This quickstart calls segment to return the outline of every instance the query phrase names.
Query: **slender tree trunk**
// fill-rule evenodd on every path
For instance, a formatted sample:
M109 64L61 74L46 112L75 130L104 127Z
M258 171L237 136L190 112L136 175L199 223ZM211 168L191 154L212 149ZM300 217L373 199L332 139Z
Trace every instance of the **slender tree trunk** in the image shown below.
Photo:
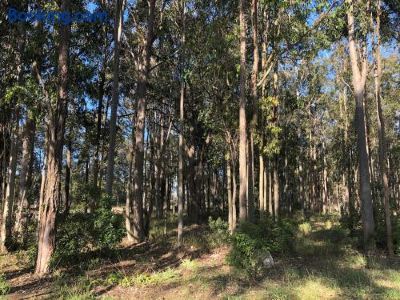
M49 120L47 126L48 148L46 160L46 177L44 180L43 193L41 201L39 226L38 247L38 252L35 273L40 276L49 272L50 260L55 248L56 226L56 221L57 207L61 199L61 192L59 188L61 176L62 154L66 112L68 100L67 86L68 82L68 67L70 26L66 25L62 25L59 30L59 44L58 67L58 95L56 104L49 113ZM69 11L70 7L70 0L63 0L61 6L61 11Z
M269 215L272 216L274 215L273 206L273 172L272 161L269 162L268 179L268 202L269 206L268 207Z
M96 128L95 152L93 167L93 186L97 189L99 186L98 182L99 180L100 163L101 145L101 137L103 110L103 102L105 82L105 68L104 64L106 63L106 58L103 61L103 66L100 75L99 89L98 96Z
M21 170L19 184L19 193L15 224L14 231L19 241L23 245L25 244L27 231L29 207L29 193L32 186L32 175L33 169L34 151L35 129L36 125L34 120L33 120L28 116L24 127L22 139L22 153Z
M183 218L184 190L183 192L184 180L183 171L184 165L183 161L184 143L183 135L184 125L184 110L185 88L185 84L182 78L180 94L180 122L181 126L179 134L178 157L178 232L177 243L180 247L182 243L183 229Z
M70 192L71 180L72 160L72 144L71 140L68 140L66 150L66 156L65 177L65 187L64 185L65 191L65 210L64 212L66 216L67 214L68 216L71 205L71 199Z
M377 39L375 47L375 74L374 78L375 88L375 97L377 108L378 137L379 141L379 162L381 177L381 182L383 189L383 194L385 214L386 228L387 248L389 256L394 256L392 230L391 217L390 198L388 174L386 160L387 162L386 147L385 126L382 108L381 86L382 70L380 47L381 42L380 33L381 0L377 0L377 11L375 31L375 38Z
M164 144L164 119L162 115L160 115L160 133L159 133L157 146L158 146L157 152L156 163L156 212L157 218L162 218L163 216L164 197L165 193L165 185L163 184L164 172L162 161L163 152Z
M114 176L114 165L116 138L117 113L118 109L119 95L119 80L120 66L119 68L120 60L120 42L122 30L123 20L123 9L125 0L116 0L115 13L114 41L114 52L113 75L112 100L111 105L110 127L109 134L109 146L107 162L106 181L106 186L105 188L107 193L111 198L112 192Z
M16 169L17 165L18 147L18 112L15 117L16 117L15 124L10 125L11 129L11 133L10 137L11 143L10 149L9 162L7 170L7 183L5 191L5 197L3 203L3 213L1 226L0 231L0 252L5 253L7 252L7 248L9 245L12 230L12 210L14 202L15 188Z
M355 37L355 28L353 12L353 3L351 0L347 0L349 7L347 13L349 44L349 49L352 72L352 81L356 103L356 116L357 146L359 154L360 191L360 197L361 205L364 240L364 247L366 252L373 251L375 248L375 241L374 237L375 231L375 225L374 221L370 182L369 161L367 150L365 118L365 108L363 103L364 99L365 86L367 75L367 60L365 46L361 47L364 49L363 53L358 53ZM359 67L359 57L361 57L361 71Z
M132 218L132 183L132 179L133 159L134 161L133 154L133 150L131 146L130 152L128 157L129 163L129 172L127 186L126 202L125 211L125 225L127 233L127 237L129 242L133 242L135 241L133 229Z
M133 179L134 185L133 193L134 199L134 208L133 212L134 216L134 227L135 239L138 243L144 240L143 202L144 180L143 176L144 168L144 140L145 118L147 102L146 100L147 88L147 84L150 68L151 49L152 49L155 12L155 0L150 0L149 3L148 20L145 44L143 51L139 59L139 63L138 67L139 71L137 89L137 98L135 130L134 167Z
M258 89L257 85L260 59L259 58L258 26L258 0L252 0L252 26L253 48L253 66L251 82L252 92L252 118L250 128L250 144L248 156L249 156L249 162L250 166L249 179L250 182L248 188L248 216L249 220L254 220L254 209L255 203L254 199L255 183L254 144L254 140L255 130L257 125L258 119Z
M246 33L247 29L246 8L247 0L240 0L239 8L240 12L240 58L240 91L239 114L239 159L239 218L241 222L247 219L247 182L247 158L246 160L247 134L246 109L246 76L247 78L246 69Z
M325 142L323 142L323 187L323 213L325 214L329 212L330 212L331 206L330 208L328 189L328 168L327 164L326 155Z
M228 220L229 230L232 234L233 232L233 214L232 185L232 177L231 162L229 151L226 156L226 160L227 178L227 183L226 187L228 202Z
M273 183L274 181L273 187L274 199L273 203L274 205L273 209L274 214L273 214L275 222L276 221L277 221L279 217L279 207L280 203L279 198L280 198L279 185L280 187L278 172L278 161L279 160L275 159L275 163L273 165Z
M269 197L268 193L269 189L269 184L268 175L269 173L267 169L268 162L269 161L265 160L265 166L263 172L263 177L264 181L263 185L263 189L262 194L263 192L264 207L264 211L269 213Z
M264 199L264 159L262 155L259 155L259 203L260 217L262 217L262 213L265 212Z
M236 158L233 157L233 154L231 159L232 167L232 213L232 229L233 233L236 229L237 223L237 197L238 199L237 187L236 170L237 170L235 162L236 162Z

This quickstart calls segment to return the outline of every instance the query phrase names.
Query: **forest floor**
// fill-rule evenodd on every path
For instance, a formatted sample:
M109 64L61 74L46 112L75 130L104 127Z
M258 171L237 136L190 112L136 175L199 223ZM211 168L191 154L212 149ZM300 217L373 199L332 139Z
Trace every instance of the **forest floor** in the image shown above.
M400 299L400 258L394 258L389 261L384 257L375 257L368 260L356 250L352 239L335 222L314 220L302 227L303 235L296 240L295 254L275 257L275 264L263 279L252 281L247 280L243 273L234 270L224 261L229 249L225 246L214 248L204 244L204 228L193 226L187 229L185 247L178 250L171 250L173 237L167 237L162 241L145 243L135 246L123 245L107 258L93 256L74 268L60 269L50 277L42 279L37 278L31 274L32 269L26 266L26 255L21 254L0 256L0 269L6 280L0 281L0 292L3 286L9 285L10 289L5 299L184 299L302 299L306 300L319 299Z

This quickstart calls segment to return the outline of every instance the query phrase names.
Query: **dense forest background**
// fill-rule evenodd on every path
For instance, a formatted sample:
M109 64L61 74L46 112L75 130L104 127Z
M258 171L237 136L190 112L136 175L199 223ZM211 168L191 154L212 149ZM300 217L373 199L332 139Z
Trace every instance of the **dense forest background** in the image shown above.
M172 237L167 249L184 249L196 235L212 237L229 246L228 263L255 278L260 274L260 257L278 257L289 249L298 229L304 234L314 218L329 218L353 240L352 247L367 257L386 257L394 260L400 252L400 57L399 49L400 5L399 0L239 0L114 0L64 0L56 1L2 0L0 4L0 185L1 210L0 247L4 259L22 252L30 271L40 278L69 265L85 261L87 257L111 257L116 249L148 245L162 237ZM39 10L108 12L108 21L65 24L59 22L8 22L7 11L10 7L23 12Z

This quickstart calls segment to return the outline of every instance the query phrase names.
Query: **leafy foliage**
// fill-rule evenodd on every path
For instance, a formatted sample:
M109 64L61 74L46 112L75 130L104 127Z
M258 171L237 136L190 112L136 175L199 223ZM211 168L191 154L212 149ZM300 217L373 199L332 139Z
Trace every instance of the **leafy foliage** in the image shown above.
M80 254L93 250L97 250L110 249L120 242L125 234L125 230L123 225L123 216L114 214L111 210L111 203L109 198L106 197L101 199L100 204L93 214L78 212L70 214L60 225L60 230L58 234L57 247L53 260L53 264L62 264L78 259Z
M0 274L0 295L4 295L8 294L8 293L10 290L10 286L6 280L4 275L2 274Z
M264 272L263 260L267 255L268 252L274 254L287 252L292 250L293 247L292 242L296 232L296 228L294 223L288 220L281 220L277 223L273 223L269 218L257 224L247 222L241 223L237 231L232 235L231 242L232 247L227 259L228 263L238 269L244 270L249 277L258 277Z

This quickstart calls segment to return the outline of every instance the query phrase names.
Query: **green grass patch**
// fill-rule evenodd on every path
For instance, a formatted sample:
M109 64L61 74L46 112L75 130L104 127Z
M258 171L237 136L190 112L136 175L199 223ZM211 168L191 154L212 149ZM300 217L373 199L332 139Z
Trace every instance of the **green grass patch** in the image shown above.
M194 272L196 272L200 267L199 263L197 261L188 259L183 259L182 262L180 266L182 269Z
M142 273L137 275L128 277L124 277L120 282L121 285L126 287L129 286L135 286L144 287L148 286L168 284L173 282L179 278L179 273L173 269L169 268L160 272L156 272L149 274Z
M9 292L11 288L10 287L10 286L6 280L4 274L0 274L0 295L7 295Z

